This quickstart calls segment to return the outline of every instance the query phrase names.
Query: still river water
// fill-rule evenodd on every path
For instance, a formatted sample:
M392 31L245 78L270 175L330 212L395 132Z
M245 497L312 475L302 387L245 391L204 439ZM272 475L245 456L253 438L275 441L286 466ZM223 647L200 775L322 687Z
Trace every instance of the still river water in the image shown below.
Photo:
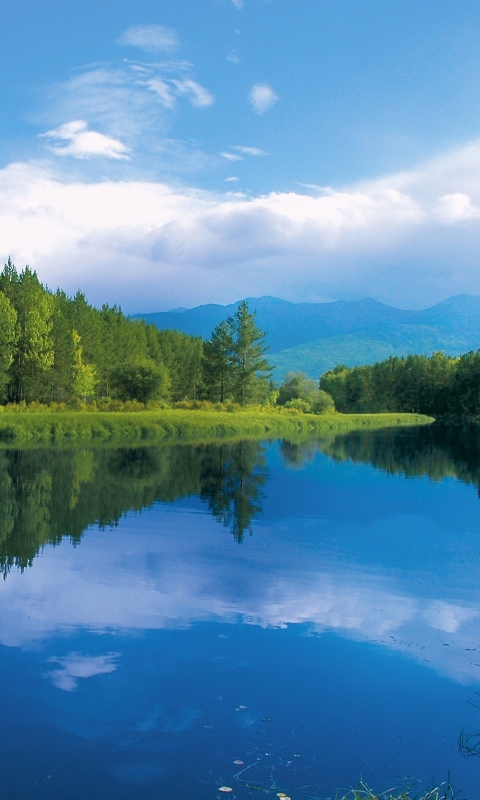
M331 797L364 779L377 792L408 783L416 793L449 779L461 798L480 798L480 660L480 435L474 430L433 428L358 433L302 443L251 443L113 450L0 451L0 625L0 796L13 799L84 800L259 798L283 792L293 799Z

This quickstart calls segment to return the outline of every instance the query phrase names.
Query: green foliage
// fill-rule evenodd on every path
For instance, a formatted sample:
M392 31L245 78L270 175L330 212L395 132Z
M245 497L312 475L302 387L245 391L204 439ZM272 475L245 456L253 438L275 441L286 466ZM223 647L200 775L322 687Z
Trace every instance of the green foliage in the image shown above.
M255 400L258 390L258 380L263 376L267 376L271 373L272 369L265 357L268 348L265 344L266 332L262 332L255 324L255 313L249 313L248 304L245 299L239 305L230 324L233 342L232 367L233 400L245 406L250 400Z
M232 326L229 322L223 321L213 330L210 340L205 341L204 350L204 380L206 388L206 394L208 398L223 403L230 394L232 386L232 361L234 350L234 342Z
M127 403L108 401L109 411L96 410L96 404L80 405L80 411L70 411L60 404L53 410L48 406L14 404L0 412L0 445L87 443L93 441L98 443L153 442L174 438L183 441L208 441L219 438L259 437L275 438L291 435L389 427L399 425L419 425L431 422L431 418L407 414L371 415L356 415L326 414L319 416L303 414L295 409L281 410L246 410L239 406L226 406L224 411L187 410L177 409L147 410L135 400Z
M325 390L320 389L317 393L315 398L312 404L312 412L316 414L327 414L335 412L335 407L333 399L331 395L324 391Z
M250 403L267 402L270 398L273 388L268 380L272 369L265 357L268 348L265 344L266 333L261 331L255 324L255 313L250 313L247 301L242 301L233 316L222 322L214 329L210 340L205 343L204 352L204 391L208 399L221 402L230 399L244 406Z
M73 375L72 388L75 395L83 398L84 403L88 397L92 397L95 393L95 389L97 382L95 366L90 364L84 364L82 358L82 353L83 349L80 344L81 338L77 331L73 329L72 335L74 351L73 354Z
M110 397L123 369L124 378L119 397L146 402L153 397L177 400L197 398L202 379L203 340L175 331L160 331L140 320L128 320L118 307L104 306L99 310L89 305L80 291L72 299L60 290L53 294L39 282L36 274L27 267L19 274L10 259L0 275L0 401L5 399L12 403L33 402L74 404L83 401Z
M27 268L19 275L10 259L0 276L0 291L8 298L16 313L17 333L9 375L8 393L9 399L15 402L26 400L39 399L48 393L47 371L54 365L54 354L52 333L53 323L54 298L39 282L36 273Z
M163 399L168 397L170 386L170 381L167 369L163 364L157 364L152 360L143 360L121 366L112 374L112 387L118 397L122 400L135 400L144 404L152 400Z
M349 369L343 365L322 375L319 386L333 397L336 408L343 413L411 412L437 416L466 416L475 417L480 415L480 350L455 358L451 358L440 352L429 357L423 356L392 357L371 366L356 367Z
M287 401L283 406L287 409L295 409L302 413L311 413L312 406L309 402L301 398L298 397Z
M9 370L12 365L18 336L17 319L17 314L13 306L5 294L0 291L0 398L4 397L5 391L9 381Z
M286 408L295 408L305 413L314 413L318 414L327 413L332 413L336 410L332 397L323 390L318 388L315 382L304 373L300 372L288 372L278 391L277 404Z
M317 386L314 380L310 379L305 373L297 371L288 373L279 388L277 403L279 405L285 405L292 400L301 399L311 406L315 399L317 391Z

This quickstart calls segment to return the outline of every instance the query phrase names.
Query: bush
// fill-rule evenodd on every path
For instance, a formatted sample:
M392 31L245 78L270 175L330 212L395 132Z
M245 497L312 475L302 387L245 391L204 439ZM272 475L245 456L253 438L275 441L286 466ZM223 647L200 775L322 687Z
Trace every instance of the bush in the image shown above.
M317 392L317 386L315 381L311 379L303 372L288 372L278 391L277 404L283 406L287 406L289 402L299 399L311 405Z
M289 409L294 409L301 413L312 413L312 407L310 403L300 398L296 398L288 401L284 404L284 408Z
M137 401L144 404L151 400L167 398L170 387L170 381L167 369L162 365L158 365L153 361L145 360L123 365L112 374L112 386L118 398L122 401Z
M315 399L312 405L312 412L316 414L322 414L331 413L335 412L335 406L334 401L330 394L322 390L319 390Z

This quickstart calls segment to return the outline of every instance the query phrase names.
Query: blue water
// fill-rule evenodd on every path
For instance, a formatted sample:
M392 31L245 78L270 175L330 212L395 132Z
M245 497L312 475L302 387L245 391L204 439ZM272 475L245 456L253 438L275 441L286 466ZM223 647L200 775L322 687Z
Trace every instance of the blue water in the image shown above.
M407 477L351 461L336 462L316 448L300 465L285 464L279 444L265 444L262 495L241 544L209 511L205 498L192 494L123 513L115 527L90 525L79 542L61 537L55 546L47 543L23 570L14 566L0 585L1 753L1 797L94 800L131 800L138 798L248 798L285 792L291 799L330 797L364 780L378 792L409 783L416 793L448 780L461 797L480 797L480 758L459 752L459 737L480 731L480 578L480 504L475 486L454 478ZM230 794L217 791L222 785L234 789Z

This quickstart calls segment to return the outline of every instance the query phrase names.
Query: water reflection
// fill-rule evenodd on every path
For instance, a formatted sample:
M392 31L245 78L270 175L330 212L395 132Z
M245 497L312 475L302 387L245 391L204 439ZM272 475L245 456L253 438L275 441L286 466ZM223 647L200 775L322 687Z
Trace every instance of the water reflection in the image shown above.
M198 496L214 518L228 528L239 544L252 529L252 521L261 515L269 472L266 465L265 446L259 442L249 441L232 444L213 444L103 450L87 449L69 451L49 450L0 451L0 570L6 578L13 565L23 570L31 565L37 553L46 544L57 545L65 535L76 545L89 525L97 524L101 527L116 525L126 512L152 506L156 502L170 503L189 496ZM354 432L315 440L279 442L283 464L290 470L300 471L313 462L319 452L338 462L346 461L369 464L387 473L415 477L427 476L436 482L450 476L475 485L480 496L480 428L476 426L448 426L436 425L417 428Z
M58 451L52 450L25 450L0 453L0 569L5 577L14 565L22 569L31 565L40 548L47 544L57 545L65 535L77 544L88 526L96 522L100 527L115 525L127 511L145 508L158 501L168 503L192 495L199 496L207 505L212 515L230 529L236 540L241 542L245 533L251 531L252 519L261 512L262 491L266 478L264 448L259 442L231 444L135 449Z
M285 466L296 468L311 462L317 449L334 460L367 463L390 474L400 474L410 478L426 476L435 481L453 477L476 486L480 497L480 426L473 424L458 425L437 423L432 425L415 428L396 428L380 431L357 431L314 442L309 441L292 444L287 442L281 445Z
M466 746L475 747L478 710L466 702L480 687L479 503L472 488L446 476L476 484L475 441L463 434L423 429L355 434L308 442L218 444L125 450L40 451L2 452L0 462L0 553L6 581L0 583L0 662L3 677L1 750L7 754L2 779L8 796L57 800L77 794L99 800L149 800L159 796L216 798L219 785L234 786L234 795L245 800L261 791L301 798L333 796L336 787L354 784L361 774L378 790L409 780L451 779L471 798L478 784L475 759L463 759L457 752L459 732L464 728ZM403 475L436 478L429 480L404 480Z

